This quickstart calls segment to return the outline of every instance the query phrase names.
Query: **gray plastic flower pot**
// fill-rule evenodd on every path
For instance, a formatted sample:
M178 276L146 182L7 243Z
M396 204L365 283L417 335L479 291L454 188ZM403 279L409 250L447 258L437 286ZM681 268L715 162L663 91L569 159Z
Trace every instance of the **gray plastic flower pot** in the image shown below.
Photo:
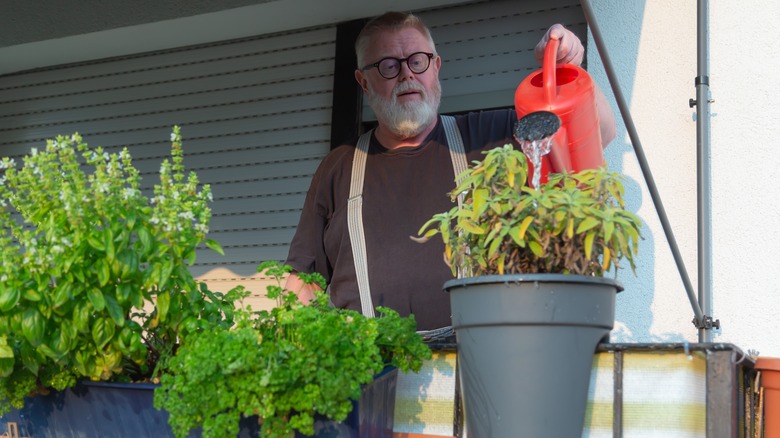
M582 435L593 356L597 345L613 328L616 293L624 289L615 280L586 276L551 274L498 275L449 280L443 288L450 293L453 327L456 333L459 366L468 436L475 438L549 437L554 438L578 437Z

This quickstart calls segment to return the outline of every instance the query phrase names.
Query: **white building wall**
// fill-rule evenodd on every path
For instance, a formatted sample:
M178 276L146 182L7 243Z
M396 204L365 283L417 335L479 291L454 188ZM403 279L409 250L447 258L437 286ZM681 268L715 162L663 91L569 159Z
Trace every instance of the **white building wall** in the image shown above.
M776 42L780 31L780 3L768 0L743 1L713 0L709 2L710 64L711 115L712 264L713 316L721 322L721 329L714 333L713 342L730 342L745 350L758 350L762 356L780 356L780 337L777 328L780 287L776 278L780 256L780 193L778 185L780 158L780 141L775 135L780 106L775 89L780 71L780 51ZM696 139L695 108L688 107L688 99L697 97L694 82L697 72L697 1L663 0L592 0L593 7L611 59L695 292L698 286ZM622 120L618 117L618 136L606 151L610 169L626 173L629 205L646 223L635 277L627 270L619 275L627 290L618 296L617 321L611 340L619 342L697 342L697 331L691 322L693 313L671 251ZM589 69L618 110L596 49L589 52ZM591 34L589 47L596 48Z

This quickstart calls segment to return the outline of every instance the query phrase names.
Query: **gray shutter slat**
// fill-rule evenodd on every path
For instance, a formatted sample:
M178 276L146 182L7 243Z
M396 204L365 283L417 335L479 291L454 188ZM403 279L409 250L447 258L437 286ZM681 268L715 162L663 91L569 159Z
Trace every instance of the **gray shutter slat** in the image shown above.
M281 131L294 136L296 130L320 126L329 132L329 124L330 108L315 108L313 109L301 109L296 112L268 116L252 115L240 120L219 120L197 123L190 123L185 120L168 120L155 126L140 126L118 131L86 131L78 126L63 126L61 132L68 135L78 130L90 145L109 147L128 146L131 150L136 144L160 144L162 152L170 149L169 143L160 143L160 139L167 139L174 124L182 126L185 143L187 138L231 136L239 133L260 132L272 133ZM11 141L0 141L0 151L7 155L26 153L30 147L40 147L50 135L43 134L39 131L16 133L17 140ZM236 147L235 143L228 141L225 147ZM12 135L8 132L3 138Z
M247 176L256 175L266 179L271 179L282 178L291 175L309 175L313 174L321 158L314 158L297 161L282 162L259 163L249 166L241 166L240 168L232 166L228 167L222 167L211 169L202 169L197 172L199 180L201 183L214 185L219 183L228 182L241 177L246 178ZM241 175L236 175L240 171Z
M232 41L225 41L194 47L175 49L151 53L146 53L103 61L98 61L70 66L63 66L20 74L7 75L0 84L0 90L5 95L6 91L27 88L35 88L49 83L60 84L82 80L86 78L101 78L107 76L123 76L159 68L163 66L194 65L236 58L265 58L268 63L293 50L304 49L330 44L335 41L335 28L329 26L316 29L310 29L299 32L284 33ZM303 62L317 57L303 57L298 60ZM323 50L322 53L332 53L332 48ZM191 72L197 73L199 69L195 68ZM62 87L63 91L69 87Z
M65 120L57 124L33 126L27 129L20 127L4 130L0 129L0 133L6 142L17 142L27 140L32 136L39 138L51 138L58 134L79 131L79 127L90 126L90 132L85 132L81 135L95 133L129 132L141 127L168 127L178 124L184 126L188 125L219 124L222 129L234 130L239 126L247 126L247 121L254 121L261 125L268 123L272 126L277 126L273 119L307 112L306 117L323 120L330 115L331 94L327 90L316 94L311 94L272 101L226 104L194 109L185 109L115 118L70 121ZM327 114L311 115L311 111L319 111ZM194 135L200 135L199 131L194 131ZM184 131L185 136L191 131Z
M16 103L0 104L0 130L5 130L23 125L32 125L56 123L62 120L62 111L67 111L71 120L85 120L110 117L120 117L140 113L169 111L184 108L221 105L251 101L262 102L294 96L327 92L333 80L329 72L324 71L325 66L332 68L332 62L320 62L317 71L302 78L291 78L287 75L286 80L275 80L257 83L256 73L242 75L248 78L231 77L229 87L225 78L211 78L200 80L176 90L161 86L159 92L134 93L128 100L128 90L114 90L107 92L48 98ZM12 109L20 112L11 113Z
M296 224L300 215L300 209L280 211L264 211L249 213L245 213L241 215L230 215L214 217L210 225L210 231L215 233L239 230L255 229L260 226L271 229L276 228L289 227L293 224Z
M283 210L298 209L302 207L306 194L306 190L295 192L290 192L283 194L276 194L241 197L226 197L215 199L212 205L213 217L218 219L225 216L246 214L246 212ZM297 216L293 223L297 223Z
M283 179L275 179L264 181L260 184L259 180L255 181L226 182L216 186L212 185L212 190L215 200L224 197L230 198L237 197L249 197L263 195L263 196L296 193L305 193L308 189L309 182L312 175L302 175L298 176L293 176Z
M208 249L197 250L197 258L192 270L194 275L208 278L209 272L213 269L223 267L238 275L249 276L256 272L256 267L260 262L268 260L284 260L289 250L289 243L293 233L279 236L278 243L266 243L256 246L249 246L226 248L224 257Z

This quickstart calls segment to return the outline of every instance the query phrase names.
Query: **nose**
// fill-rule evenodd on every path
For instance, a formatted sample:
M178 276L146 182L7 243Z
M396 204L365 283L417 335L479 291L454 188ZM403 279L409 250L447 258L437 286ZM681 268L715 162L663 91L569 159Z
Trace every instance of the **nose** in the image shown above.
M404 80L411 78L416 73L413 73L409 67L408 62L408 60L404 60L406 61L401 62L400 69L398 77L398 79L403 81Z

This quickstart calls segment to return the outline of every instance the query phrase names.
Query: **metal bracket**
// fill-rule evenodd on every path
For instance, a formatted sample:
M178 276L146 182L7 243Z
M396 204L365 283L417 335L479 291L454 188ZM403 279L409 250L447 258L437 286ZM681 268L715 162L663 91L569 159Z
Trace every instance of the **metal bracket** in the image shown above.
M689 107L693 108L694 107L697 105L697 101L698 100L690 98L692 99L689 99ZM707 99L707 102L709 103L713 103L716 101L713 99Z
M697 329L706 329L704 330L720 329L720 320L713 320L713 317L705 315L703 315L702 321L697 321L695 316L692 322Z

